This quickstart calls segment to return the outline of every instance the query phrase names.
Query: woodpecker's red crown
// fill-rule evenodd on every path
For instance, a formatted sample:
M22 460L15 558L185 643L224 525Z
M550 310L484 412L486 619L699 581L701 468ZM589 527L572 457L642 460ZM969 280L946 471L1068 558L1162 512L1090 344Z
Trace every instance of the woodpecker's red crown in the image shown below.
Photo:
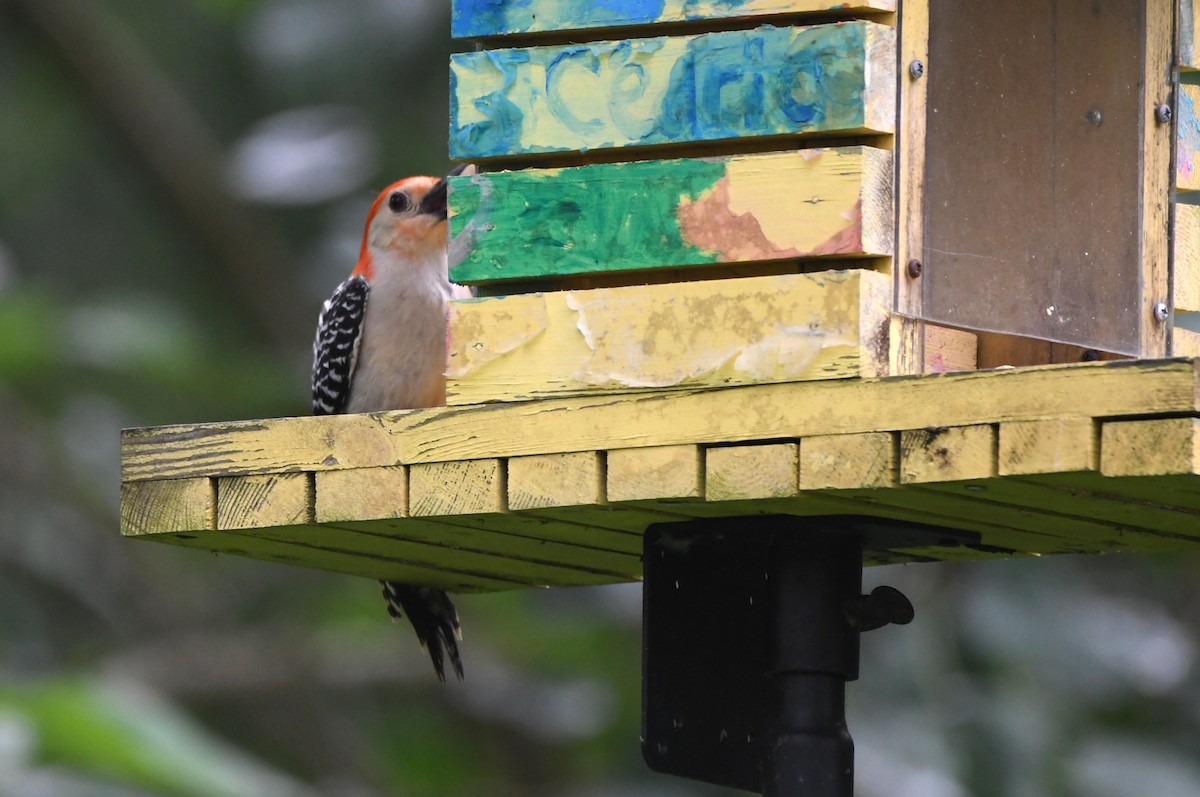
M379 194L370 207L359 258L353 274L373 279L376 258L381 257L422 262L434 254L444 253L446 245L446 180L428 176L413 176L393 183Z

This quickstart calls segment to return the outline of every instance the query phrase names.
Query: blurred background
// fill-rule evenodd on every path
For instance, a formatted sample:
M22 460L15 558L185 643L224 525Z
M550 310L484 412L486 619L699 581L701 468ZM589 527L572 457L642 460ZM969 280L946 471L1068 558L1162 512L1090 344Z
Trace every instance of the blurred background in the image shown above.
M463 597L467 682L439 685L407 626L388 623L374 582L120 539L118 530L119 428L156 424L306 414L311 334L320 303L353 265L367 205L377 190L402 175L445 171L449 29L445 0L0 0L0 797L379 797L385 795L562 795L583 797L733 794L648 773L638 749L640 589L636 586ZM861 680L849 688L860 795L898 797L1200 795L1200 558L1110 557L883 568L867 571L868 587L885 582L906 590L918 610L915 624L865 636Z

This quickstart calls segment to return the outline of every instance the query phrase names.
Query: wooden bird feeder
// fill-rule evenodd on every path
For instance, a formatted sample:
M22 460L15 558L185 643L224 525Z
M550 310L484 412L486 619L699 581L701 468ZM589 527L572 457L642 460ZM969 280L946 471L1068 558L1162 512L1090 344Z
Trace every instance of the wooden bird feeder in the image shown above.
M452 33L479 46L451 58L450 156L481 168L451 181L451 232L466 250L451 278L477 287L482 298L454 303L448 328L448 408L134 429L123 432L122 532L132 537L464 592L646 580L645 757L655 769L778 795L850 795L852 752L840 703L845 682L857 676L858 631L908 619L902 595L859 596L861 565L1074 553L1188 550L1200 543L1200 360L1200 240L1197 16L1190 0L1019 0L1008 4L951 0L673 0L593 3L571 0L456 0Z

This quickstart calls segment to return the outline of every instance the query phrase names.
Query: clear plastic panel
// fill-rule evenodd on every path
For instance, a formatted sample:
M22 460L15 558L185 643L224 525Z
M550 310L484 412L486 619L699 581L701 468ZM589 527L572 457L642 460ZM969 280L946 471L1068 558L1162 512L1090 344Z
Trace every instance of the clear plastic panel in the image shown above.
M1143 33L1142 0L1023 0L997 1L930 0L930 33L922 315L929 320L969 329L1009 333L1127 354L1139 353L1141 100Z

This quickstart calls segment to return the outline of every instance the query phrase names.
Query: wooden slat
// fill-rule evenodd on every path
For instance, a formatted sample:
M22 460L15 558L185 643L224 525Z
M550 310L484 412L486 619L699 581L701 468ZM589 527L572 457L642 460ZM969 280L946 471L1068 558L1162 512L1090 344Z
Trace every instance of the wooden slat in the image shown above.
M958 427L934 427L903 431L900 435L900 480L904 484L986 478L996 475L996 428L991 425L973 425Z
M1191 191L1200 190L1200 115L1197 110L1200 103L1200 85L1190 84L1180 84L1176 100L1176 119L1175 186L1179 191Z
M1145 358L1166 356L1168 349L1168 324L1156 319L1153 309L1160 302L1170 307L1170 235L1171 195L1172 125L1153 123L1158 106L1171 102L1174 86L1175 0L1145 0L1145 47L1143 93L1142 155L1141 170L1142 177L1140 270L1141 303L1139 312L1141 331L1138 355Z
M612 392L877 376L886 365L885 336L890 279L875 272L856 270L523 295L451 303L447 403L457 405Z
M670 0L660 3L602 3L589 0L453 0L451 7L451 35L457 38L483 38L553 32L580 31L602 34L607 27L643 26L706 20L748 20L760 17L828 12L847 13L876 13L896 10L896 0L854 0L844 4L829 0L747 0L731 3L720 0Z
M521 582L480 574L473 574L415 564L407 558L398 557L395 550L389 555L373 555L344 550L322 539L320 527L272 527L268 529L254 529L236 532L216 531L145 535L140 538L211 552L245 557L294 566L301 566L374 579L387 579L438 587L457 592L472 592L506 590L526 586Z
M408 515L408 498L407 469L402 466L383 466L383 467L325 471L314 474L314 519L316 523L338 522L350 520L369 520L402 517Z
M607 453L607 495L611 502L692 498L699 498L704 495L703 474L703 454L699 447L690 445L678 445L646 448L613 450Z
M214 486L210 478L195 478L122 483L120 505L122 534L131 536L143 533L179 532L214 529L216 525L216 500Z
M1200 333L1177 326L1173 329L1172 352L1174 355L1190 357L1200 357Z
M451 271L451 279L461 284L748 261L783 260L819 256L890 256L893 234L891 152L858 146L697 159L604 163L568 168L498 172L452 178L449 199L452 234L458 235L471 224L476 231L472 249Z
M1076 417L1005 422L999 426L998 474L1002 476L1012 476L1094 470L1099 468L1097 426L1091 418Z
M890 347L890 374L922 374L926 366L924 324L924 292L921 277L909 277L907 265L911 260L924 264L924 240L925 170L929 55L929 3L923 1L903 3L899 14L902 33L899 43L899 94L897 140L896 144L897 176L896 196L898 233L895 243L896 254L893 267L896 271L896 313L891 324ZM920 63L920 74L915 76L910 70L914 63Z
M1200 53L1196 46L1196 33L1200 26L1200 3L1195 0L1179 0L1179 64L1181 69L1185 71L1195 71L1200 69Z
M768 136L814 134L890 133L894 127L895 30L875 23L855 22L842 24L792 28L764 27L691 36L640 38L622 41L456 53L451 60L450 150L452 158L470 160L561 151L606 149Z
M343 418L359 419L373 426L375 438L368 442L381 453L378 460L360 466L437 462L666 445L727 443L802 438L808 435L839 434L1026 420L1064 416L1117 417L1197 412L1197 363L1191 359L1080 364L946 374L935 377L788 383L628 396L594 396L523 403L431 409L375 415L263 420L243 425L222 424L128 430L121 437L124 481L221 475L251 471L338 470L340 449L330 443ZM261 448L264 439L293 441L276 449ZM196 443L190 449L178 439L183 427Z
M1173 291L1174 311L1179 312L1200 312L1200 205L1176 204L1175 209L1173 248Z
M409 470L410 513L414 517L506 511L503 464L499 459L478 459L473 460L414 465Z
M1117 421L1104 423L1101 432L1101 472L1106 476L1156 476L1200 473L1200 418L1174 418L1136 421Z
M867 432L856 434L815 435L806 437L800 443L800 466L799 483L802 490L883 488L898 485L898 439L890 432Z
M799 446L794 442L745 446L712 447L705 452L705 500L710 501L768 499L796 496L799 492Z
M272 474L217 478L216 482L217 494L217 530L247 529L300 524L312 521L313 509L312 485L308 474L292 473L288 474Z
M395 464L404 457L373 415L334 415L328 416L179 425L122 430L122 481L175 477L200 473L227 476L295 470L326 470ZM139 456L142 451L153 452L154 464L152 468Z
M604 502L604 481L602 457L599 452L579 452L575 453L541 455L511 458L508 462L508 507L513 511L553 507L598 504Z
M922 351L923 365L921 373L940 373L954 371L974 370L977 366L978 336L974 333L922 322L920 326L923 336Z

